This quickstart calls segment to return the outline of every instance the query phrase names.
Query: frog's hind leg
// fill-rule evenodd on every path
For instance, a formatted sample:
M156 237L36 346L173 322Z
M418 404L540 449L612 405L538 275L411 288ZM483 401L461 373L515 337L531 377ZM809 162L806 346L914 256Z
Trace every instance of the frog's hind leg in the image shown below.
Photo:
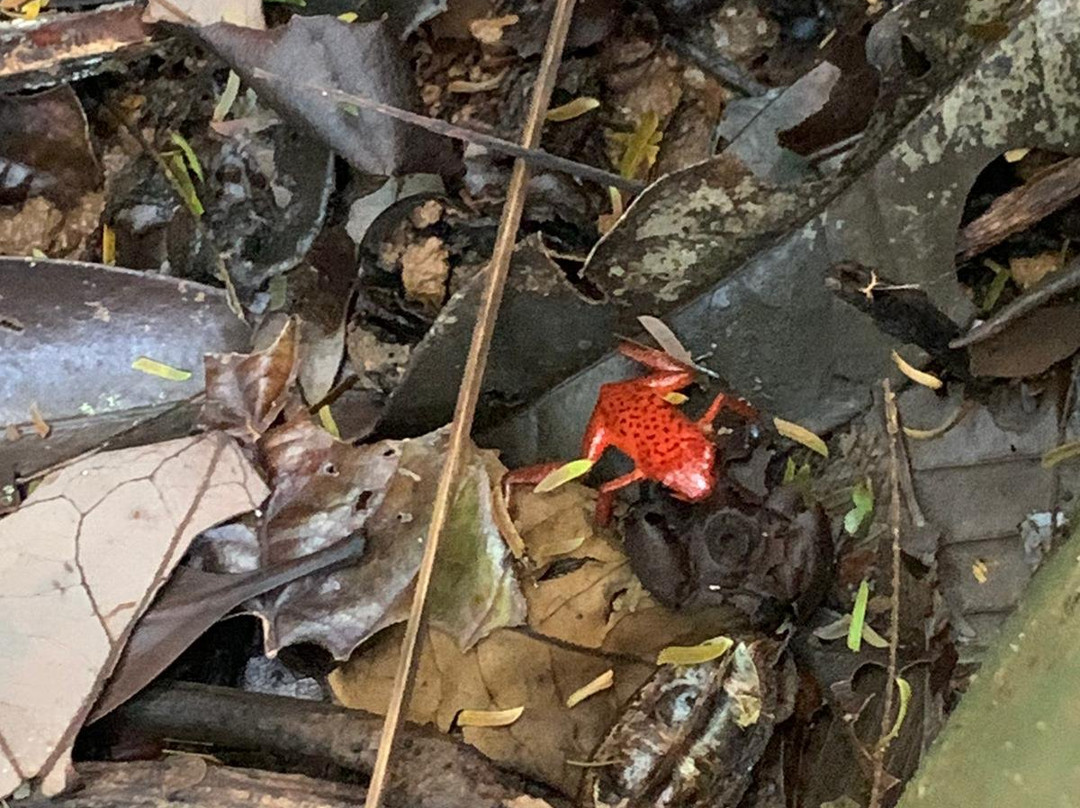
M600 526L606 526L610 521L612 513L615 492L626 486L644 479L644 473L636 469L634 471L602 484L599 489L599 493L596 504L595 515L596 524Z
M528 466L506 472L501 479L501 486L505 497L509 497L510 489L512 485L538 484L550 473L566 463L556 461Z

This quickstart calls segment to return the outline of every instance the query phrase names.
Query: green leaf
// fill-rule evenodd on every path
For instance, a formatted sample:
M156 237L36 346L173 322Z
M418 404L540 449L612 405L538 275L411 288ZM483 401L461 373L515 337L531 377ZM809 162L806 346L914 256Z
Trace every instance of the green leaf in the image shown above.
M535 493L546 493L552 491L566 483L582 476L589 472L594 464L589 459L577 459L563 465L546 475L534 489Z
M187 164L180 153L173 153L167 156L166 166L170 180L193 215L200 218L204 211L203 205L199 199L190 175Z
M995 276L989 285L987 289L981 305L981 309L983 313L987 313L992 310L997 303L1007 284L1011 278L1011 274L1009 270L992 261L985 261L985 265L995 272Z
M874 507L874 497L871 479L867 478L865 481L861 482L854 487L851 494L853 506L844 516L844 530L850 535L855 535L872 515Z
M864 579L860 585L851 616L851 621L848 632L847 645L850 650L856 653L860 651L861 647L866 610L869 594L868 582Z
M188 142L183 136L176 132L172 132L170 136L172 142L181 149L191 170L202 183L205 179L201 165L196 154Z
M881 745L886 746L897 737L905 719L910 701L911 693L911 686L903 677L896 677L896 683L899 693L899 699L897 717L892 727L887 735L881 739Z
M659 141L658 135L659 117L655 112L649 111L643 115L634 131L627 140L626 145L618 166L620 175L626 178L634 178L642 164L649 166L655 161L657 145Z
M230 70L226 85L214 108L212 115L212 120L216 122L223 121L237 98L240 87L240 78L238 74Z

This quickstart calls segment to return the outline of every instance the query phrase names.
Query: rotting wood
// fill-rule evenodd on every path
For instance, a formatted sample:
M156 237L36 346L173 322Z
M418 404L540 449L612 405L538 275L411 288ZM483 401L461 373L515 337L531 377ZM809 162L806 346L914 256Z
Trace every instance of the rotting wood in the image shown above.
M151 688L117 709L113 722L138 732L143 738L214 743L204 750L214 754L224 749L256 751L265 756L282 760L294 771L319 772L329 765L367 775L373 769L383 718L368 713L327 704L240 691L234 689L186 683L172 683ZM475 749L432 729L408 725L401 727L402 741L394 751L401 776L392 778L388 787L396 805L416 806L449 805L496 808L524 793L544 795L546 790L496 766ZM544 796L553 806L559 803L553 796Z
M1022 231L1060 209L1080 196L1080 158L1068 158L1053 165L1023 185L998 197L986 212L965 226L960 232L957 243L958 260L965 261L1000 243L1011 235Z

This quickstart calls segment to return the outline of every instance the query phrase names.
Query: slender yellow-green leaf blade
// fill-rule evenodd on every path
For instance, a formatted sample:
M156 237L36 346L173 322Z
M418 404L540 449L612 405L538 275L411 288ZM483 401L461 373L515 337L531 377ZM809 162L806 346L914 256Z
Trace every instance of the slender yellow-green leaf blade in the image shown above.
M600 106L600 101L594 97L580 96L565 104L550 109L546 115L546 120L552 122L563 122L579 117Z
M220 98L215 105L212 115L212 121L217 122L223 121L235 102L240 88L241 83L239 75L233 71L231 69L225 87Z
M940 389L943 385L943 381L939 378L929 373L919 370L911 365L905 360L894 350L891 354L893 361L904 375L914 382L934 390Z
M324 405L318 411L318 416L324 429L334 437L340 439L340 432L335 420L329 407Z
M176 132L172 132L170 136L172 142L181 149L191 170L201 182L205 180L202 168L197 156L188 141L180 134Z
M1064 461L1080 456L1080 441L1071 441L1060 445L1046 452L1042 457L1041 464L1043 468L1051 468Z
M140 356L130 365L133 369L171 381L183 382L189 380L193 374L189 371L176 368L144 356Z
M639 323L655 340L664 351L676 359L689 365L694 365L691 355L668 325L658 318L650 315L643 315L638 317Z
M200 218L204 212L204 207L199 199L193 183L186 163L181 155L177 153L172 153L167 164L169 176L181 197L193 215Z
M718 658L727 652L735 644L731 638L724 636L719 636L704 641L696 646L669 646L660 651L657 658L657 665L686 665L701 664Z
M102 263L109 266L115 265L116 261L116 244L115 231L108 224L104 224L102 231Z
M516 722L525 710L523 706L501 710L463 710L458 713L456 724L460 726L485 727L499 727L508 726Z
M881 741L882 746L886 746L894 739L898 736L901 729L907 713L911 696L911 687L909 682L901 677L896 677L896 683L899 693L898 711L896 719L888 734Z
M825 457L829 456L828 448L823 440L814 433L799 424L782 419L774 417L774 426L780 434L800 444Z
M566 483L578 478L589 472L594 464L589 459L577 459L563 465L546 475L534 489L535 493L546 493L552 491Z
M573 692L567 699L566 704L567 708L572 708L590 696L608 689L612 687L614 682L614 673L612 669L609 669L587 684Z
M678 406L688 401L688 397L686 395L676 391L672 391L662 396L663 400L674 405Z
M857 654L861 649L866 610L869 596L869 588L867 580L863 580L860 585L851 616L847 639L847 647Z
M345 12L338 15L337 19L343 22L347 23L351 23L356 21L359 15L355 12Z

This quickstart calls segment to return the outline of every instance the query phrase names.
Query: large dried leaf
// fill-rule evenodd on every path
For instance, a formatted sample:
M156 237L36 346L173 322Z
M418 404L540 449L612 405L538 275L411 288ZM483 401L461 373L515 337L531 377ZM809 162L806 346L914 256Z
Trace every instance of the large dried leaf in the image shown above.
M0 267L0 425L16 427L23 435L18 441L0 443L0 475L12 469L25 475L85 450L203 391L203 354L245 348L250 338L247 326L231 313L220 290L176 279L69 261L3 258ZM171 438L189 432L197 408L192 404L169 413L170 417L148 425L142 443ZM188 382L170 381L132 369L132 362L143 356L192 373ZM30 412L34 403L53 429L45 441L33 434Z
M229 439L217 432L203 436L97 455L48 477L19 510L0 522L0 601L3 605L0 642L6 650L0 681L0 795L9 795L24 779L41 777L45 791L55 794L65 786L72 742L118 658L134 625L199 531L257 507L266 495L266 486Z
M409 721L434 724L442 731L449 731L458 712L464 709L501 709L524 706L521 716L512 726L497 728L464 727L463 738L493 760L572 794L580 781L583 770L569 761L585 761L619 714L620 705L650 676L652 664L601 655L511 630L498 630L464 654L453 639L435 630L427 631L419 648L416 681L408 707ZM335 697L347 706L383 714L393 688L401 637L400 629L386 632L330 676ZM573 692L610 668L614 671L614 686L568 709L565 702Z
M381 21L349 24L331 17L292 17L288 24L269 31L256 31L222 23L191 30L194 35L222 58L270 105L284 117L308 128L359 170L383 176L418 171L440 172L456 160L454 147L446 141L373 111L348 109L338 101L323 95L320 89L333 89L360 95L401 108L413 109L418 105L418 94L400 45Z
M380 629L404 619L421 557L445 447L446 429L409 441L387 441L356 447L340 441L302 417L268 432L259 444L270 472L273 491L258 531L230 526L208 533L198 552L212 570L238 572L311 553L361 530L369 543L362 563L347 569L302 580L248 603L247 608L266 619L268 651L302 641L324 645L336 658L343 659ZM461 484L433 583L430 614L433 624L450 632L466 648L495 628L523 622L525 605L510 565L510 556L491 515L491 478L484 455L474 451L461 471Z

